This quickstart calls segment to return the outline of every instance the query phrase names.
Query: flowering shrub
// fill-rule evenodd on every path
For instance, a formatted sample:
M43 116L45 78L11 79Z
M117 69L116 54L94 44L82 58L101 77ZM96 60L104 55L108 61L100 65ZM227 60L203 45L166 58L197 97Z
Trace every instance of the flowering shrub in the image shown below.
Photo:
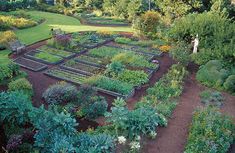
M2 29L2 25L5 26L10 27L8 28L15 27L20 29L30 27L37 25L37 22L27 19L20 17L21 18L17 18L13 16L8 16L0 15L0 22L1 24L0 29Z
M12 31L6 31L1 33L0 31L0 44L5 45L3 46L7 46L9 42L10 42L17 39L17 38L14 32Z
M169 52L171 48L171 46L167 45L162 45L164 46L160 46L159 49L163 52Z

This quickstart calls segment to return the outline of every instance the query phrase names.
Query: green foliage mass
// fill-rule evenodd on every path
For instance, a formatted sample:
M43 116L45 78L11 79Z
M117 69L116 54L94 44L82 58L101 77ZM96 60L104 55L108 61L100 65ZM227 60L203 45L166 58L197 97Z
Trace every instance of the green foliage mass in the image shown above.
M193 118L192 124L190 129L188 141L186 146L185 153L200 152L208 152L225 153L227 152L230 146L233 142L235 137L234 133L235 127L232 119L228 117L221 114L217 109L209 107L206 108L200 109L199 109L194 113Z

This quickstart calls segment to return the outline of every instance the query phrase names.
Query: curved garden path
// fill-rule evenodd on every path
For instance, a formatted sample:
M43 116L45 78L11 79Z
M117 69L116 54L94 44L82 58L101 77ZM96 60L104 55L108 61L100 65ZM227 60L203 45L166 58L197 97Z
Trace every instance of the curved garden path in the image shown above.
M197 83L195 76L196 72L196 68L192 65L189 67L190 75L185 82L183 94L179 97L179 102L171 117L168 122L168 127L162 127L158 128L157 133L157 138L153 140L147 139L144 142L144 147L142 151L144 153L183 153L185 145L186 144L190 125L192 120L193 111L198 107L201 106L199 93L207 88ZM222 93L224 94L226 100L224 105L221 110L224 113L233 116L235 120L235 96L232 96L226 93ZM234 144L230 151L230 153L234 152Z

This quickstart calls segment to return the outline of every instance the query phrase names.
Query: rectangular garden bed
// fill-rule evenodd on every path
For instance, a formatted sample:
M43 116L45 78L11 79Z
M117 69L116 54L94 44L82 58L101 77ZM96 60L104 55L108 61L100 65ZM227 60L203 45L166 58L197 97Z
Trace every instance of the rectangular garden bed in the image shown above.
M105 38L101 37L97 34L93 32L87 33L89 32L85 32L83 33L76 33L72 35L73 42L79 46L90 49L93 48L100 46L109 42L113 40L112 38Z
M47 52L53 55L59 56L63 58L70 58L76 55L76 54L62 50L61 50L54 48L46 46L43 46L37 49L44 52Z
M163 53L159 50L151 48L145 47L143 47L132 45L113 43L115 42L107 44L105 45L108 46L118 48L120 48L133 51L138 52L145 54L156 56L161 56L162 54Z
M55 68L51 69L43 73L51 77L58 79L67 81L72 83L79 84L79 85L82 84L85 79L89 77L88 76L83 74L78 73L71 71L59 68Z
M109 61L107 61L107 60L103 58L93 57L86 55L82 55L80 56L79 56L73 59L76 61L82 63L88 64L94 66L101 67L105 67L107 63L108 65Z
M24 56L30 59L34 60L38 62L41 62L47 64L58 64L62 62L63 60L63 58L59 56L53 55L49 53L44 52L36 50L29 52L23 55L26 55Z
M88 75L91 75L100 74L104 72L104 69L103 69L99 67L83 63L75 61L76 60L70 60L66 62L67 63L61 64L61 66L62 68L77 72Z
M47 68L47 65L41 63L28 59L21 57L18 58L13 61L17 64L22 67L36 72L41 71Z

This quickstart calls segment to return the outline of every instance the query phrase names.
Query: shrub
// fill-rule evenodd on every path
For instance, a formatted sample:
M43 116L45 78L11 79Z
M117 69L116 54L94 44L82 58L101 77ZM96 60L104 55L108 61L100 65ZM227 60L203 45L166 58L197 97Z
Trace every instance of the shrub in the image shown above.
M220 107L223 103L224 99L221 93L219 92L213 92L209 90L206 90L200 93L201 102L207 105L217 106Z
M6 29L8 29L13 27L21 29L31 27L36 25L38 23L32 20L21 17L17 17L19 18L12 16L8 16L0 15L0 20L1 24L0 29L3 29L4 31L4 27ZM3 24L3 27L2 26Z
M170 34L173 39L180 41L186 41L187 43L191 41L193 36L199 35L199 40L200 42L199 47L200 51L196 54L194 54L194 60L199 64L204 64L210 60L217 59L233 59L233 55L235 46L234 47L235 36L234 38L235 32L235 24L228 19L224 16L220 14L213 12L207 12L200 14L190 14L176 21L172 29L170 30Z
M30 97L33 95L33 90L32 86L28 80L24 78L21 78L10 82L8 85L8 90L11 91L15 91L19 90L24 91L22 92Z
M8 63L10 64L4 64L0 65L0 84L7 80L7 79L11 79L15 76L16 76L20 74L19 66L13 63Z
M114 148L114 140L111 136L104 134L91 135L86 133L83 133L79 134L76 140L76 144L78 145L78 148L77 152L91 152L108 153L113 152Z
M83 101L83 103L81 104L81 108L82 116L83 114L86 118L90 119L93 119L98 117L104 115L105 112L107 111L108 105L104 97L96 96L94 96L90 98L91 99L87 101Z
M162 45L164 46L160 46L159 49L163 52L169 52L171 48L171 46L167 45Z
M71 42L71 37L67 35L56 35L54 38L54 45L58 47L60 47L60 46L65 48L69 47L69 46Z
M187 66L191 59L190 56L190 47L181 42L182 43L180 43L173 47L170 51L170 53L175 60L184 65Z
M147 11L134 21L133 26L134 29L140 32L140 33L145 35L151 38L155 37L156 33L160 30L159 29L161 22L161 16L158 12L152 11Z
M0 93L0 121L6 123L11 123L12 127L14 125L23 125L28 122L30 121L28 114L32 109L32 102L30 101L29 100L28 96L24 95L21 91L15 91L13 92L4 92Z
M8 43L12 41L17 39L17 38L14 32L12 31L6 31L1 33L0 31L0 44L5 45L3 46L8 46Z
M64 104L69 103L76 102L78 97L77 96L78 92L75 86L72 85L68 83L64 82L59 82L51 86L43 93L43 97L48 104Z
M186 146L185 153L200 152L208 152L225 153L227 152L235 137L234 133L235 127L233 121L233 120L228 117L221 114L217 109L209 107L202 109L197 109L193 116L193 119L189 134L188 141Z
M205 65L201 66L199 70L196 75L196 79L201 82L201 83L210 87L222 88L223 86L223 84L226 78L228 77L229 73L227 70L223 69L222 64L220 61L216 60L211 60Z
M235 75L230 75L226 80L224 83L224 88L228 91L232 93L235 93Z

